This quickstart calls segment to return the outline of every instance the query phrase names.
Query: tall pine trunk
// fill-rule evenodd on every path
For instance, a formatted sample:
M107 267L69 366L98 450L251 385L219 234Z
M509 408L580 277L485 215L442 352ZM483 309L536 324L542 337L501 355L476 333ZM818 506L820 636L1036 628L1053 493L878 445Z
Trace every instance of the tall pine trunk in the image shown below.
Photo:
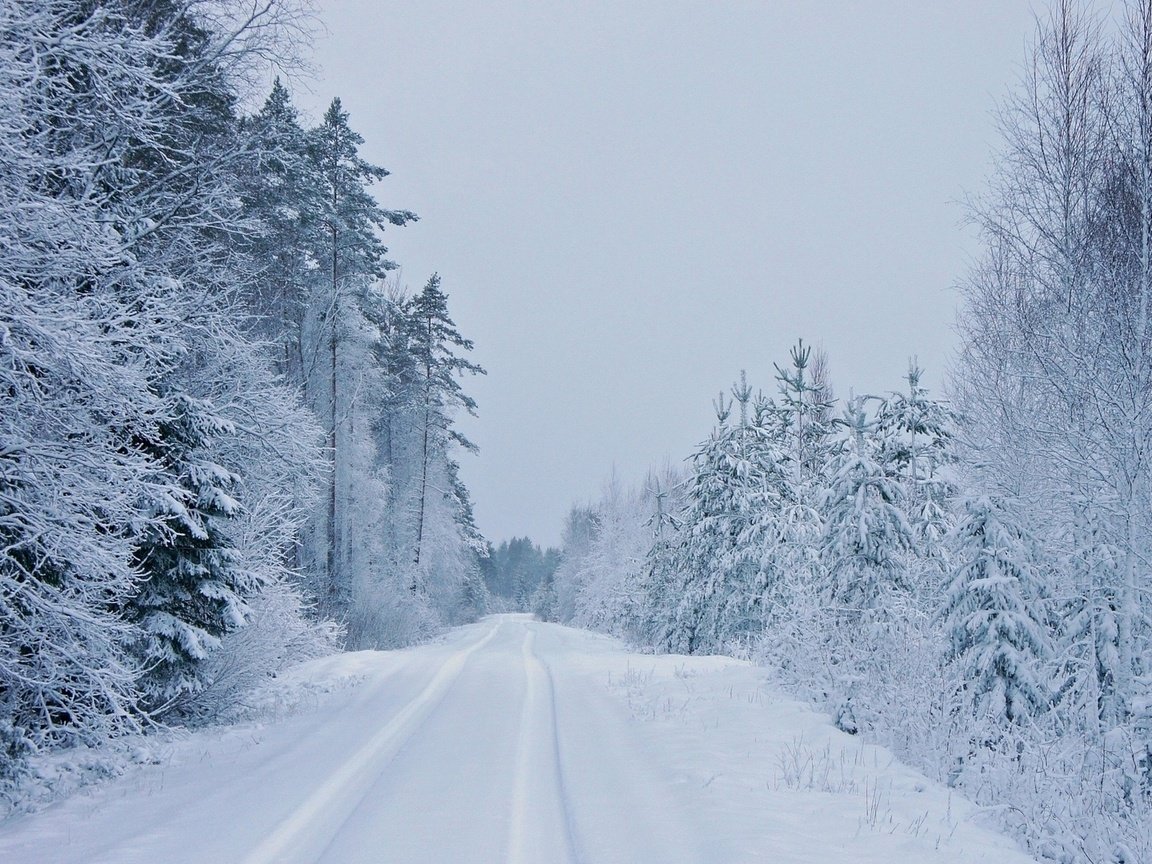
M335 606L339 593L339 584L336 549L337 487L338 477L337 406L338 384L337 351L339 319L338 275L338 231L335 221L337 201L337 183L334 175L333 182L333 220L331 230L332 253L331 260L331 289L332 293L330 335L331 342L330 413L330 430L329 441L331 469L329 481L328 498L326 565L330 602Z
M431 387L431 365L429 361L426 365L425 407L422 434L421 481L419 501L413 578L411 589L414 594L418 591L418 570L421 558L423 533L428 480L429 448L429 429L431 420L430 411ZM431 324L429 320L429 335L431 338Z

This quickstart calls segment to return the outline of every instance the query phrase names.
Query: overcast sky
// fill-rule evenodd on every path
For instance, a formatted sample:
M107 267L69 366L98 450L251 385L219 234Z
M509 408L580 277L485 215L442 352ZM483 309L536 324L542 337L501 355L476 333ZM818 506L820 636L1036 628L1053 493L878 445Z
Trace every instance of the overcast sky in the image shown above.
M991 110L1019 75L1033 21L1032 5L1022 0L915 0L860 2L618 0L614 2L318 0L327 33L315 46L319 77L295 85L297 102L316 118L333 96L341 96L368 158L393 172L376 190L383 206L415 210L421 222L388 233L388 245L412 290L438 270L456 322L490 375L465 383L480 405L480 419L464 425L482 452L461 458L480 527L493 541L526 534L543 544L557 543L570 504L593 499L614 466L625 479L639 478L648 465L685 458L712 427L711 399L746 369L754 386L773 388L773 361L784 361L797 336L826 348L838 394L898 389L910 355L918 356L930 386L939 390L952 345L956 284L977 249L960 201L981 189L998 144Z

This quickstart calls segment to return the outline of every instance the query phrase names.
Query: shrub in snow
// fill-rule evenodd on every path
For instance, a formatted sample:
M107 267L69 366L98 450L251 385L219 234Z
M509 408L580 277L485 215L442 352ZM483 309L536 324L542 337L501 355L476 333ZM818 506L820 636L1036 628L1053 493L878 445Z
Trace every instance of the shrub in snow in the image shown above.
M219 649L213 652L202 665L201 675L204 682L197 690L181 699L178 705L182 717L199 722L214 722L242 716L248 708L247 700L272 678L291 665L338 651L344 635L334 622L318 624L309 618L309 610L298 588L282 576L264 585L259 595L250 601L247 626L223 636Z

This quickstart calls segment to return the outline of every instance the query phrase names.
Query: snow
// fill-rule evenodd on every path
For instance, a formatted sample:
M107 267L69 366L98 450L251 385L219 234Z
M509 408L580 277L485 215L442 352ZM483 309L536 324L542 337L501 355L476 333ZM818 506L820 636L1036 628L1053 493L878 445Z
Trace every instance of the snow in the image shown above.
M837 731L829 720L775 691L755 665L727 658L640 655L609 637L505 614L453 631L436 643L395 652L354 652L308 662L278 680L285 695L303 688L317 696L289 718L194 733L172 741L159 764L140 766L36 813L0 822L0 861L106 864L145 862L341 862L630 862L821 862L996 862L1002 864L1031 861L1013 842L982 825L977 807L894 760L887 751Z

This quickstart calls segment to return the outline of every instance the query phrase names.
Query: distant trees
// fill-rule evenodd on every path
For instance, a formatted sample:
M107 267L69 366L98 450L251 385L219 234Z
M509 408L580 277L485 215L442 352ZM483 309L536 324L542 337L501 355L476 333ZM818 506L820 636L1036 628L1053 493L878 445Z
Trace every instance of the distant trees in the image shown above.
M649 632L665 631L680 600L679 585L664 569L652 574L650 561L654 534L662 520L657 515L671 507L666 489L677 486L680 478L672 471L650 472L641 486L629 488L614 476L605 486L601 500L590 505L574 507L569 513L563 537L563 547L553 580L556 619L611 633L635 641L649 641ZM648 586L666 586L660 614L656 615Z
M503 541L497 546L490 546L483 565L483 576L487 589L495 600L510 604L510 608L522 611L535 611L536 604L544 604L544 612L554 614L555 599L553 581L559 562L559 550L552 548L542 549L526 536Z
M473 345L456 330L439 277L433 275L420 293L409 297L394 291L365 294L364 339L354 364L362 378L356 401L361 404L348 431L356 430L371 471L386 485L383 498L362 497L357 519L375 511L380 532L370 547L376 561L366 569L380 573L375 582L356 591L354 604L364 614L393 617L402 609L408 623L377 624L368 631L357 625L361 645L392 645L390 632L428 632L441 622L464 620L487 607L479 569L488 549L474 522L471 498L459 475L457 452L475 452L475 447L453 425L457 411L475 412L475 403L457 380L464 375L483 374L483 369L465 358Z

